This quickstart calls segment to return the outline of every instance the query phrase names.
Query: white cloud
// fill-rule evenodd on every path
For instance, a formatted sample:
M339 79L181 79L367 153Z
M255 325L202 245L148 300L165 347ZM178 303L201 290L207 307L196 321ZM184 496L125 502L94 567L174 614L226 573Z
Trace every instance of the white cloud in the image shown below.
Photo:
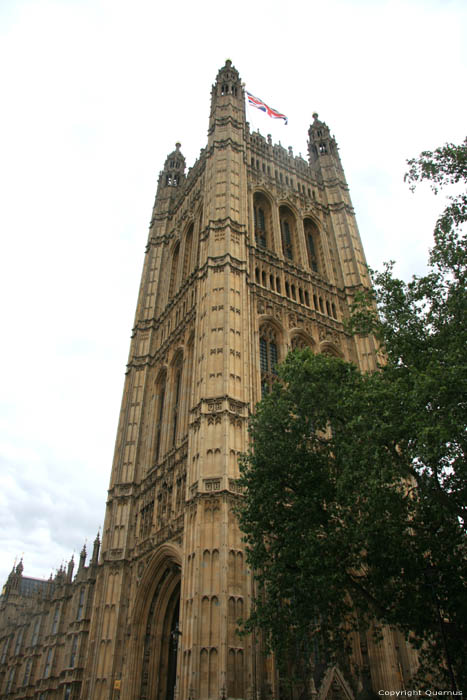
M232 59L250 90L289 115L289 127L270 122L258 112L248 115L252 126L306 156L307 130L315 109L336 134L369 262L379 267L384 259L397 258L404 276L423 269L434 217L442 204L424 191L412 196L403 183L405 159L449 140L460 141L465 135L465 27L467 10L464 2L390 1L267 2L226 4L215 2L159 4L149 0L138 0L130 5L122 0L8 0L0 5L0 45L2 109L0 113L0 171L2 251L0 289L3 302L2 395L0 406L0 530L1 534L0 583L24 550L26 575L48 575L102 523L124 372L150 213L159 170L178 139L190 166L206 143L211 85L227 57Z

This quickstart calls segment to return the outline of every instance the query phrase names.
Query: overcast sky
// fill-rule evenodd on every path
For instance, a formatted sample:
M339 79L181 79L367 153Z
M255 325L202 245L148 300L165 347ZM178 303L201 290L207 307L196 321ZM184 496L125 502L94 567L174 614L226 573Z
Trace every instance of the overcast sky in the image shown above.
M24 555L25 575L46 577L94 536L102 523L133 317L158 172L179 139L189 167L206 144L211 85L227 57L233 61L249 91L289 116L289 126L274 122L255 109L247 112L251 127L306 156L307 130L315 110L336 135L369 264L378 269L384 260L396 259L401 277L423 272L435 217L443 202L424 190L412 195L403 181L405 159L449 141L460 142L466 133L466 37L467 3L463 0L343 0L203 2L134 0L0 0L0 197L2 333L0 412L0 587L16 559Z

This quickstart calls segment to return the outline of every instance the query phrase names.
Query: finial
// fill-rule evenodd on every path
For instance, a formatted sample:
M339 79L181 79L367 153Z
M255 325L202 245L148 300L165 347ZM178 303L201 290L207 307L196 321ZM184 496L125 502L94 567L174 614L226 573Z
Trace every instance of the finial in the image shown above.
M176 142L175 147L176 145L176 150L179 151L181 146L181 143L180 142Z
M230 67L232 65L232 61L230 59L226 59L225 65L226 67Z
M312 115L312 116L315 121L318 120L318 113L316 112L315 111Z

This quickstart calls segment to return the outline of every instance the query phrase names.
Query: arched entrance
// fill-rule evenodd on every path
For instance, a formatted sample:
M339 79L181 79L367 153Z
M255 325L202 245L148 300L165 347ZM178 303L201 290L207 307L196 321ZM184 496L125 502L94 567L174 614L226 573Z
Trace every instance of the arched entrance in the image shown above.
M131 693L130 697L140 700L174 700L177 680L177 661L180 633L179 627L181 571L179 563L175 560L173 549L170 553L159 551L148 567L139 585L138 600L135 606L134 633L130 665L134 673Z

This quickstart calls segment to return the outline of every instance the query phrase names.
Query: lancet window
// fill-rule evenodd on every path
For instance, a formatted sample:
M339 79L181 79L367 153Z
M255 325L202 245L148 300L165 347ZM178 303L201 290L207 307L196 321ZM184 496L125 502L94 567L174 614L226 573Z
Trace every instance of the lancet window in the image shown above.
M295 226L295 218L290 209L285 206L281 206L279 210L282 245L282 251L285 258L292 261L294 260L296 256L294 248L295 243L294 240L296 227Z
M312 341L305 336L301 334L297 334L292 337L291 344L292 350L303 349L312 346Z
M20 653L23 637L24 632L24 628L20 628L20 629L17 636L14 654L17 655Z
M176 290L176 282L178 265L179 253L179 243L177 243L173 253L171 270L169 286L169 300L173 296Z
M304 219L304 229L307 248L309 266L313 271L321 273L323 272L319 261L319 232L315 223L310 219Z
M278 339L276 330L270 324L265 324L260 327L259 353L260 357L261 385L261 395L264 396L268 393L277 375L277 367L279 359L278 344Z
M78 621L82 619L83 615L84 607L85 589L81 588L79 597L77 613L77 618L76 618Z
M272 249L272 221L270 204L267 198L261 193L259 192L254 194L254 224L256 245L261 248L268 249Z
M38 641L39 636L40 622L41 622L40 618L37 618L35 622L31 643L32 646L36 646Z
M51 633L53 635L57 633L60 610L58 604L55 608L53 620L52 624Z
M0 661L1 664L5 663L7 656L8 651L10 642L11 641L11 637L9 637L5 640Z
M156 417L155 453L154 451L156 461L158 460L161 452L162 431L164 415L164 410L166 387L166 375L165 371L160 377L157 383L157 390L156 394L157 398Z
M259 246L265 248L266 246L265 217L263 208L259 207L255 207L254 211L255 217L255 224L256 240Z
M72 639L71 649L69 662L69 666L70 668L74 668L75 664L77 649L78 641L78 635L74 635Z
M184 258L183 267L183 281L190 275L191 271L191 255L192 251L193 231L193 223L189 228L186 235L185 242Z
M50 675L52 663L53 655L53 648L49 648L46 659L44 670L43 678L45 679L49 677Z
M181 384L182 376L182 360L180 357L175 368L174 382L172 416L172 446L176 445L177 430L179 421L180 403Z
M6 695L9 695L12 688L14 676L16 668L13 666L10 671L5 691Z
M29 681L31 673L32 665L32 659L28 658L26 665L25 670L23 681L23 687L29 685Z

